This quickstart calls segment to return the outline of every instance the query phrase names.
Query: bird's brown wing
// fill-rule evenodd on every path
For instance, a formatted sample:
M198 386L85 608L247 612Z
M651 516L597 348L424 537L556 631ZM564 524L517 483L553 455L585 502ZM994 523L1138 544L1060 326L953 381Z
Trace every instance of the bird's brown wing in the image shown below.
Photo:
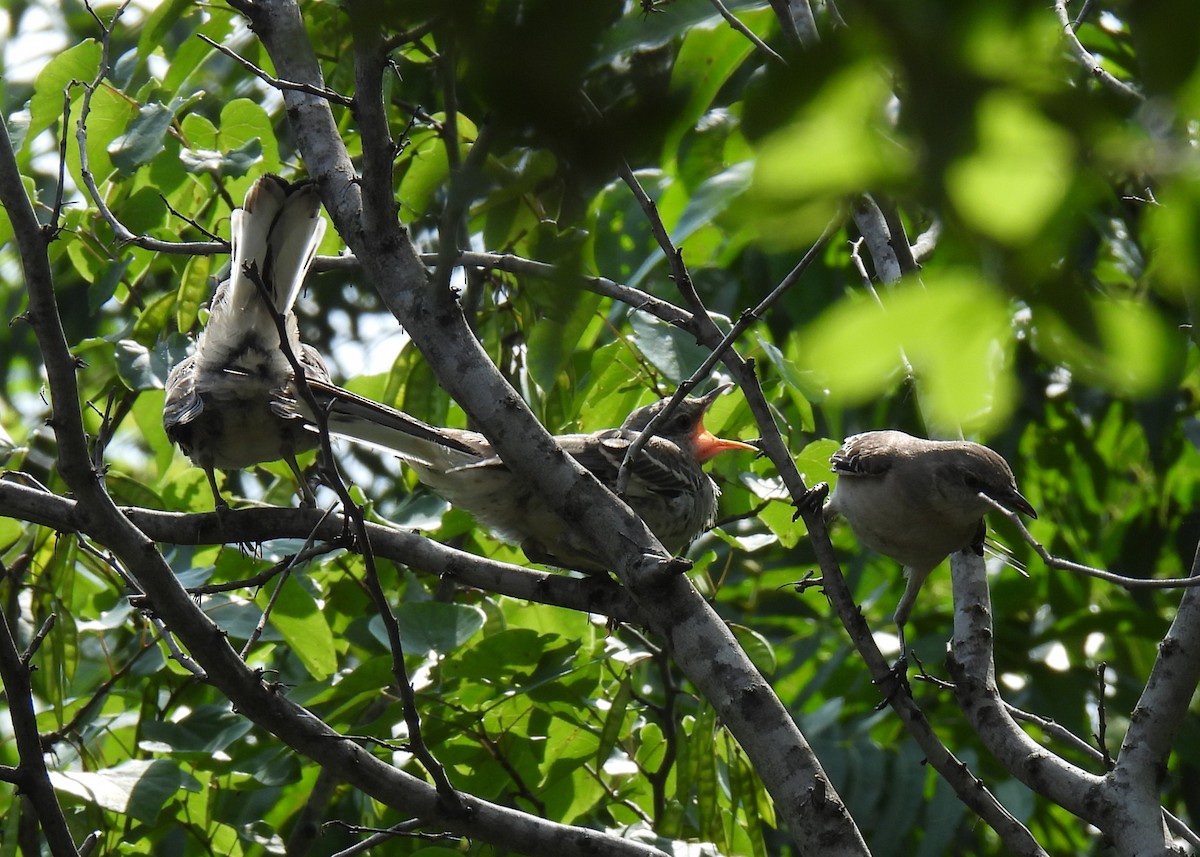
M196 389L195 380L195 355L191 355L176 365L169 373L165 388L165 397L163 411L163 426L169 438L177 444L180 427L187 425L197 418L203 410L203 402Z
M833 471L842 474L869 476L880 476L888 472L895 462L895 456L884 439L881 432L870 432L849 437L844 443L831 457L830 461Z
M660 437L654 437L630 463L629 490L644 493L655 493L669 497L696 490L691 469L682 466L683 451L675 444ZM620 469L630 447L637 437L637 433L619 429L612 429L588 435L568 435L557 438L563 448L610 489L615 489Z

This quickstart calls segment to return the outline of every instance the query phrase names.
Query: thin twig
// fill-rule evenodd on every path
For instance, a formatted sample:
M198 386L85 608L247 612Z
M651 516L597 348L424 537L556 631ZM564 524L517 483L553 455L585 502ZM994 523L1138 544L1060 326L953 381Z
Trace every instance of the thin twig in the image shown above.
M340 546L328 543L323 543L299 551L286 557L259 573L250 577L221 583L207 584L187 588L187 592L194 596L201 596L261 587L289 567L327 554L340 548ZM322 521L331 514L331 509L325 509Z
M1102 756L1106 771L1111 771L1114 766L1114 762L1107 748L1107 719L1105 695L1105 675L1108 664L1101 661L1096 667L1097 687L1097 706L1098 728L1095 737L1099 751Z
M282 90L286 89L316 96L343 107L353 107L354 100L326 87L319 87L308 84L289 81L274 77L256 65L225 46L202 34L197 34L198 38L241 65L249 71L272 87Z
M57 729L42 736L43 746L49 751L58 742L82 729L84 722L92 722L96 712L96 707L108 694L133 668L144 654L156 648L155 640L150 636L124 665L114 672L99 685L85 704L77 708L74 717Z
M23 666L27 667L44 640L54 626L58 614L52 612L48 615L39 629L25 650L20 656L20 661Z
M161 638L169 650L171 659L178 663L195 677L203 681L207 681L208 677L206 672L201 666L182 650L176 641L172 632L160 618L144 610L149 620L158 632Z
M66 163L68 150L70 111L71 104L70 87L63 92L63 113L62 126L59 144L59 157L58 178L55 196L55 200L47 226L56 233L61 228L59 222L63 206L66 180Z
M620 497L627 488L633 462L655 433L656 429L670 419L672 412L685 395L709 374L751 324L759 320L773 304L797 283L802 275L823 250L843 223L844 215L839 213L827 226L819 238L788 275L755 307L742 313L738 320L687 381L681 383L668 406L655 416L629 447L621 464L616 484L616 492Z
M401 697L413 753L432 777L439 797L451 811L461 810L462 804L443 767L430 752L424 741L413 687L408 675L397 621L380 583L363 511L351 496L333 454L326 412L320 405L308 384L305 370L291 347L285 318L274 306L271 293L259 272L254 262L246 265L246 274L255 286L277 329L281 350L292 370L293 386L314 415L319 435L322 474L326 482L337 494L353 528L364 564L368 588L387 633L392 654L392 667Z
M1183 578L1132 578L1067 560L1053 555L1033 536L1017 514L1009 510L984 494L979 496L995 510L1013 523L1018 529L1024 541L1030 545L1047 566L1053 568L1096 578L1131 590L1142 589L1167 589L1188 588L1200 586L1200 574Z
M1145 98L1137 88L1118 79L1103 68L1091 53L1082 44L1075 31L1075 25L1068 16L1066 0L1055 0L1054 9L1068 45L1078 62L1097 80L1105 87L1116 94L1132 102L1142 102Z
M744 36L753 44L755 48L772 60L786 66L787 64L783 57L776 52L755 34L742 22L719 0L709 0L712 4L731 27Z
M29 665L21 660L7 617L0 610L0 680L5 691L5 701L19 762L16 768L7 769L5 779L18 785L20 792L28 798L52 857L77 857L77 852L66 820L49 777L35 713Z
M204 242L169 242L136 235L124 226L108 206L101 193L91 170L88 152L87 122L90 115L92 96L99 88L111 70L110 57L112 29L132 0L124 0L115 13L110 24L105 26L88 5L88 10L99 23L102 29L102 54L96 76L84 88L79 119L76 126L76 138L79 151L81 176L89 196L102 216L112 229L118 242L122 244L130 244L157 252L194 255L227 252L227 245Z

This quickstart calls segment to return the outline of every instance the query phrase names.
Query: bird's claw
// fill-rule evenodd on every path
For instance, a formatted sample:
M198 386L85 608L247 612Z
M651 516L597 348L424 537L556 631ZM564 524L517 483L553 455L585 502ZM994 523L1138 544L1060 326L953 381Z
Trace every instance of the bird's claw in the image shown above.
M823 587L824 583L823 578L815 575L814 571L811 569L807 571L802 579L781 585L777 587L777 591L790 587L798 594L802 594L810 588L816 588Z
M876 711L882 710L890 705L895 698L902 690L911 697L911 687L907 676L908 656L906 651L902 649L900 654L889 670L886 679L874 681L876 685L881 687L888 686L884 697L875 707Z
M829 493L829 483L822 482L814 486L798 499L795 504L796 511L793 516L793 523L804 515L820 511Z

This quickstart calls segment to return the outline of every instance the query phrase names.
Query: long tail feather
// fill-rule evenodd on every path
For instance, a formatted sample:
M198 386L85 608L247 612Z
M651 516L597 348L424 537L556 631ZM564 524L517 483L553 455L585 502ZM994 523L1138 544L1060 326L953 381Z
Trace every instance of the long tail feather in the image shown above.
M470 432L453 432L431 426L398 410L362 397L332 384L310 380L309 386L326 416L331 433L351 440L391 451L414 463L442 469L472 463L481 457L481 450L469 442L486 443L482 437ZM296 410L314 423L315 416L306 402L297 401Z
M273 175L264 175L250 189L242 209L234 211L231 220L232 265L229 284L229 308L238 313L250 311L260 299L254 282L246 273L247 264L253 263L273 297L274 308L285 317L293 306L326 228L326 222L320 215L320 200L312 184L292 185Z

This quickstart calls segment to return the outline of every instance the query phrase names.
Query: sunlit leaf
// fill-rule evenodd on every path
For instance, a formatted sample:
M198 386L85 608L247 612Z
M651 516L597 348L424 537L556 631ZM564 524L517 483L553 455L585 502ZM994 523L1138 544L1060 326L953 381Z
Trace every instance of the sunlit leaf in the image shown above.
M283 581L277 590L275 586L267 587L258 597L259 605L266 608L269 597L274 599L270 607L270 621L288 643L290 649L299 659L313 679L322 680L327 679L337 667L337 656L333 635L319 605L309 593L295 581Z
M926 420L946 432L961 426L979 430L1004 424L1013 406L1013 381L1009 355L1013 342L1005 303L984 280L965 271L926 274L924 286L911 281L880 293L881 304L857 294L843 299L826 313L806 332L803 363L825 379L832 402L849 403L862 402L894 388L911 367Z
M1016 244L1029 240L1044 224L1065 198L1070 182L1073 147L1067 134L1018 96L998 92L980 104L978 120L979 144L975 152L950 167L946 179L951 198L962 216L979 231L1005 243Z
M113 812L128 814L145 823L153 823L165 803L174 796L180 787L196 787L194 780L184 774L176 763L163 759L151 760L129 760L114 767L97 771L50 771L50 779L56 789Z

